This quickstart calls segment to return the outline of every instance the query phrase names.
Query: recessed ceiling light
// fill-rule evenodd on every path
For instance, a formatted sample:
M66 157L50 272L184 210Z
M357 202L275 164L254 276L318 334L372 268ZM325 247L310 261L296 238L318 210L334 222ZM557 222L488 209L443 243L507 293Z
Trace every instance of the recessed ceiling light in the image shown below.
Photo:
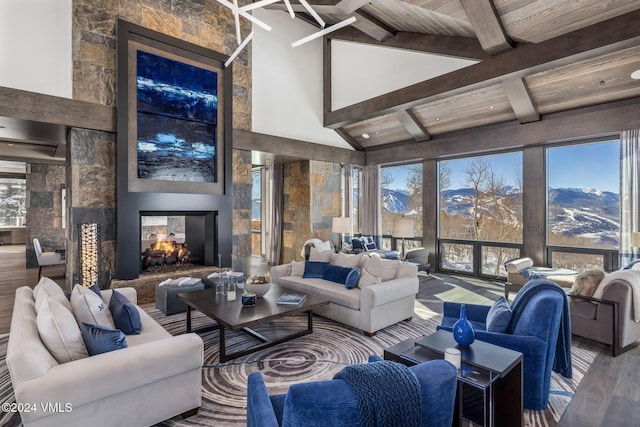
M633 79L640 80L640 69L635 71L631 74L631 78Z
M440 121L440 118L436 118L435 121Z
M369 139L370 137L371 136L367 133L363 133L362 136L364 139Z
M493 110L494 108L493 104L492 106L489 107L490 110Z

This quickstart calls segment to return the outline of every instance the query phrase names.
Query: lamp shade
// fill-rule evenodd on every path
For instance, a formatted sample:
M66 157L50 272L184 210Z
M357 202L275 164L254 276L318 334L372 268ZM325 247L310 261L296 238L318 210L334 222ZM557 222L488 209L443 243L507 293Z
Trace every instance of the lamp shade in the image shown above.
M640 232L632 232L631 235L631 246L634 247L640 247Z
M334 217L332 221L332 233L341 233L348 234L352 232L352 227L350 218L346 217Z
M415 223L413 219L405 218L399 218L394 220L392 233L393 237L404 238L415 237Z

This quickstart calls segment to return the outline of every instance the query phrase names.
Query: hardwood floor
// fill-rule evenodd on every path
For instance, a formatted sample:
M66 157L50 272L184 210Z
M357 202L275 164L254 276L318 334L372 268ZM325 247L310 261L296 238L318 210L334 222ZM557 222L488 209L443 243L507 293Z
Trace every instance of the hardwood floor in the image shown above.
M15 290L20 287L26 285L33 287L37 284L38 278L38 268L26 269L25 245L6 245L0 247L0 334L9 333ZM64 266L52 266L43 268L43 275L50 277L60 284L64 286Z
M640 347L635 348L615 358L611 357L611 350L603 345L599 345L600 351L565 412L559 422L557 427L594 427L598 426L619 427L636 426L640 417ZM0 335L9 332L15 289L24 285L34 286L37 282L38 269L25 269L25 245L20 246L0 246ZM57 276L64 272L63 267L48 267L45 271L46 275ZM252 273L269 268L257 260L252 260ZM497 289L495 283L488 283L487 292L495 293ZM461 278L477 285L483 282L475 279ZM483 300L492 295L488 294L476 296ZM55 280L62 284L65 280L61 278ZM432 309L437 309L437 303Z

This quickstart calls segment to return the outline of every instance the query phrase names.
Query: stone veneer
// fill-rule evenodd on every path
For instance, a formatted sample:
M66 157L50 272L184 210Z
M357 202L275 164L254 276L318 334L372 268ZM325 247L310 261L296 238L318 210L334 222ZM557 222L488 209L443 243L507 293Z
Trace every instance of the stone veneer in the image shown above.
M73 99L115 106L116 47L115 28L117 18L229 55L235 50L237 44L232 13L215 0L123 0L117 1L86 0L73 2L72 47L73 73ZM101 287L107 287L115 267L115 211L117 204L115 197L116 174L115 167L115 134L72 129L69 147L68 202L70 209L70 220L67 271L67 282L77 279L77 224L84 222L98 222L102 228ZM233 178L235 191L233 233L234 268L245 269L251 252L249 211L250 213L250 193L245 187L251 180L251 159L247 152L234 153ZM233 66L233 127L251 131L251 80L250 45L235 60ZM242 19L242 34L247 35L251 30L251 23ZM241 0L240 5L247 4L247 0Z
M325 241L331 239L332 217L341 215L341 165L337 163L304 160L285 163L284 168L284 202L283 225L283 263L303 259L300 253L305 241L311 238L317 238Z

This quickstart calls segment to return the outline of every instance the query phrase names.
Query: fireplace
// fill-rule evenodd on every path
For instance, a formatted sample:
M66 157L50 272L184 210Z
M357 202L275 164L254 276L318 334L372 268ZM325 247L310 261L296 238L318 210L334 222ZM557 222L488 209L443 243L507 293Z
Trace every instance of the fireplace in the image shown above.
M215 259L214 255L217 244L217 237L215 231L215 224L216 212L140 212L140 274L176 271L194 266L213 265Z

